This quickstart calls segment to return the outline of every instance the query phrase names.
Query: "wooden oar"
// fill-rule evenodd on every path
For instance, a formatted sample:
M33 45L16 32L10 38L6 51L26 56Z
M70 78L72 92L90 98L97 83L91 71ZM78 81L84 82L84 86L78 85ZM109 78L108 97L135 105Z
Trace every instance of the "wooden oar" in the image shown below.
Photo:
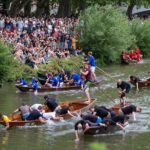
M116 80L109 74L100 68L99 67L95 67L99 70L98 71L102 72L108 77L112 80L116 82Z

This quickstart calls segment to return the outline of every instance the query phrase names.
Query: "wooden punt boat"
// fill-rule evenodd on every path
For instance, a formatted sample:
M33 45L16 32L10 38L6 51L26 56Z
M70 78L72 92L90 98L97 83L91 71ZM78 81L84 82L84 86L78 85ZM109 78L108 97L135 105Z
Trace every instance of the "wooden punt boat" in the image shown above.
M103 134L111 134L117 131L121 130L118 126L114 125L111 125L107 127L101 126L97 126L89 127L89 128L84 130L84 134L86 135L90 135Z
M77 100L70 102L63 102L59 104L63 107L66 106L69 106L71 113L74 113L72 114L77 113L84 112L86 111L95 104L96 100L94 99L93 98L90 104L86 104L85 101L87 100ZM41 125L42 123L38 120L26 121L22 121L21 116L20 114L13 114L9 116L10 123L9 121L9 123L10 127L21 126L26 126ZM65 120L73 118L70 115L66 114L60 116L63 117ZM0 124L4 125L5 127L5 123L1 120L0 119ZM47 110L46 110L47 112L49 111Z
M150 87L150 79L146 80L143 80L142 82L142 80L138 82L138 84L139 88L148 87ZM134 85L135 86L136 86L135 82L131 81L129 82Z
M45 87L43 86L39 88L38 91L39 92L47 92L62 91L75 90L79 90L82 88L79 86L70 86L56 87L58 88L54 87L55 88ZM25 87L20 85L16 85L17 88L22 92L34 92L35 91L33 87L29 86ZM91 86L95 86L99 85L101 81L96 81L98 82L93 82Z

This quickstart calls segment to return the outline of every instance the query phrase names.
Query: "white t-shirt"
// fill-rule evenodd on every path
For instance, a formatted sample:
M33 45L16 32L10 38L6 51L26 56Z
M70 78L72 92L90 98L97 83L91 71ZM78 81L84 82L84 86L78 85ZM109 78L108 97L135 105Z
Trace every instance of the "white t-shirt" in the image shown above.
M38 110L38 107L43 105L41 104L35 104L31 106L30 109L33 110Z
M43 117L46 119L50 119L55 118L56 114L56 112L51 112L47 113L43 113Z

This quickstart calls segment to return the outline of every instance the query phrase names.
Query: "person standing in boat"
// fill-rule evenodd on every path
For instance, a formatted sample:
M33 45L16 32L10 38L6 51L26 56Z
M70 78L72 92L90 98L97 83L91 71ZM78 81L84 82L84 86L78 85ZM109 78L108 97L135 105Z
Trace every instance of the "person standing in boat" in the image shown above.
M123 105L125 105L126 98L126 94L129 93L130 89L131 91L131 87L129 83L121 80L120 78L117 82L117 88L118 88L122 89L118 91L120 98L120 103L123 99Z
M96 67L96 63L94 57L95 56L93 56L91 51L89 51L88 54L88 60L90 67L90 68L92 75L92 80L95 81L97 80L95 72Z
M10 121L8 117L7 116L0 113L0 120L2 120L5 124L5 128L2 130L8 130L10 128L9 121Z
M89 90L90 86L92 82L92 75L89 64L86 63L84 67L85 68L81 70L80 73L85 76L85 84L83 89L86 95L87 99L87 103L90 103L91 102L91 98Z

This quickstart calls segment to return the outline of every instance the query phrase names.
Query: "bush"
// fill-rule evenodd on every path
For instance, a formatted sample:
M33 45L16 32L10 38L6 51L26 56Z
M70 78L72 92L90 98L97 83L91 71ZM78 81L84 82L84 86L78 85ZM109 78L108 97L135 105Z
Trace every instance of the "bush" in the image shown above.
M47 71L56 73L59 71L57 70L65 69L70 71L74 71L78 72L80 67L82 66L82 59L79 55L78 57L75 56L73 57L63 59L59 59L59 58L51 60L48 64L43 64L39 65L39 72Z
M150 56L150 31L149 33L150 25L150 19L143 21L143 22L139 19L134 19L131 24L131 26L132 34L135 35L136 39L136 43L137 47L139 47L141 51L144 56Z
M8 81L10 76L14 75L16 73L14 72L11 73L11 71L15 66L17 63L14 59L15 58L11 55L10 50L10 48L3 43L3 41L0 41L0 82L4 81Z
M104 63L109 63L116 62L120 57L121 51L128 49L134 42L135 37L131 34L131 30L128 24L128 21L126 15L116 8L113 7L109 5L102 7L96 5L86 9L80 16L80 22L77 28L77 31L79 35L79 43L81 47L87 50L92 50L97 59L99 59L99 62Z

